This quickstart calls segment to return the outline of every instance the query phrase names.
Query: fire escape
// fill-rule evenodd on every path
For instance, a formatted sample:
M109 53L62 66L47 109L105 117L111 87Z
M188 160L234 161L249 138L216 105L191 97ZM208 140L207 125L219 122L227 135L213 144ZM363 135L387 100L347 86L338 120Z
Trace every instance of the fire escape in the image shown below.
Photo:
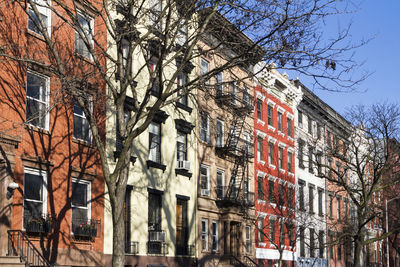
M217 186L217 205L221 207L240 207L245 215L248 207L254 206L254 192L249 192L249 160L254 157L254 148L251 141L252 137L251 132L245 132L245 118L253 112L252 96L245 90L239 90L236 83L230 82L227 91L221 90L221 87L217 88L215 98L216 103L222 108L228 111L232 114L232 120L229 132L225 142L216 146L216 153L220 157L234 162L229 181L228 186Z

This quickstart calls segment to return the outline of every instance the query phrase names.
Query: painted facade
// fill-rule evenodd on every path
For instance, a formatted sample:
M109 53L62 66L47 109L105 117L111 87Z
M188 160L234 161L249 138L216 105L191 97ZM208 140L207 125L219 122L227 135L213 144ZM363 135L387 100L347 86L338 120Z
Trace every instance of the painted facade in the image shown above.
M295 179L296 170L295 165L295 110L301 98L301 93L286 76L274 70L267 71L268 68L260 73L254 95L256 105L254 119L255 128L254 135L256 156L255 161L255 175L257 228L255 238L256 256L259 266L270 266L282 260L286 264L294 266L296 259L296 238Z

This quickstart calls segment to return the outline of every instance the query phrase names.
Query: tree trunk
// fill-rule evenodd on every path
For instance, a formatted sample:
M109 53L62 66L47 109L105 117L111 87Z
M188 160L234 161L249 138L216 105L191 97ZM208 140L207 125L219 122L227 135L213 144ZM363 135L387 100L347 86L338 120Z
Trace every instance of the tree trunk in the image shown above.
M113 236L113 244L112 267L124 267L125 263L125 229L123 211L124 201L125 197L118 196L118 190L113 197L110 196L110 198L112 209ZM110 195L114 194L110 192Z
M354 256L354 267L361 267L361 255L363 244L362 246L363 240L362 233L360 233L355 239Z

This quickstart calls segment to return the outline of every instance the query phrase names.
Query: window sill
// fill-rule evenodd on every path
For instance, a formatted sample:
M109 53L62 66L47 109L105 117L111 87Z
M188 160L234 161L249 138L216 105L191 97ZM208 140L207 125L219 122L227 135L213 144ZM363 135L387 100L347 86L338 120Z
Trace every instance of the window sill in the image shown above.
M193 109L190 107L179 102L176 102L176 107L186 111L187 111L190 115Z
M45 40L43 36L27 28L26 30L26 34L35 38L41 41L45 42Z
M275 132L276 129L272 126L270 125L268 125L268 129L274 132Z
M264 166L265 165L265 161L261 160L257 160L258 163Z
M176 175L180 175L188 177L190 179L192 177L192 173L187 170L181 169L175 169L175 173Z
M292 137L288 136L287 139L292 142L294 142L294 139Z
M257 204L261 204L265 205L267 203L265 202L267 201L263 200L258 199L257 202Z
M283 136L281 137L285 137L285 134L282 132L278 130L278 135Z
M77 144L80 145L86 146L92 148L96 147L92 144L93 143L87 141L74 138L73 137L72 142Z
M288 172L288 176L294 177L294 173L290 172Z
M269 166L270 168L275 170L276 168L276 166L271 164L269 164Z
M166 169L166 165L164 165L160 163L159 163L149 160L146 161L147 168L154 168L163 170L163 173Z
M276 203L269 202L271 203L268 204L274 208L276 207Z
M40 134L49 135L50 137L50 132L48 130L41 128L37 128L39 127L29 124L27 125L25 125L26 130L29 130L40 133Z
M283 169L279 168L279 172L284 174L286 171Z
M258 245L260 247L266 247L266 243L264 242L259 242Z
M257 123L261 124L263 127L265 124L266 123L262 120L257 118Z
M120 151L114 151L113 156L114 154L114 161L116 161L117 157L118 159L120 155ZM135 163L137 158L133 156L130 156L130 161L133 165Z

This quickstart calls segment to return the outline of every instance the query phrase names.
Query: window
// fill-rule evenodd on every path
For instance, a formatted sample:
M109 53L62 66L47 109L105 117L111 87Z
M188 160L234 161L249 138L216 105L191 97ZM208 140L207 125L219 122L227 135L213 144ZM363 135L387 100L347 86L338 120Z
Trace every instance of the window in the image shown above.
M341 218L341 199L338 195L337 200L337 219L340 220Z
M259 162L262 161L263 161L263 139L261 137L257 137L257 158Z
M312 228L309 229L310 239L310 257L313 258L315 257L315 252L314 254L315 248L315 235L314 237L315 230Z
M91 214L91 186L90 182L82 180L74 179L72 181L72 194L71 198L72 220L72 232L74 233L76 230L76 228L83 224L90 222Z
M309 213L313 214L314 212L314 185L309 185Z
M200 134L201 140L207 143L211 142L210 141L210 132L209 121L209 117L208 113L204 112L201 112L201 118L200 124L201 122L200 129Z
M212 251L218 251L218 221L213 221L212 224Z
M217 119L216 124L216 145L217 147L221 147L224 146L224 121Z
M258 242L264 242L264 221L263 223L264 218L260 217L259 219L258 217Z
M299 209L301 210L305 210L304 199L304 182L300 182L299 180Z
M305 238L304 227L300 227L300 255L301 257L305 257Z
M188 106L188 99L187 88L185 87L188 82L188 76L186 73L182 73L182 72L178 74L177 81L178 89L179 103L183 105Z
M86 12L77 11L77 16L78 22L79 24L77 26L79 30L75 33L75 52L84 57L91 59L91 55L88 47L93 48L93 35L94 23L94 19L89 16L88 16ZM88 45L85 44L87 43Z
M279 168L282 169L283 169L283 148L281 147L280 146L278 150L279 152Z
M303 126L303 113L300 111L298 111L298 124L301 129Z
M308 169L310 173L313 173L313 147L309 147L308 150Z
M321 230L320 229L318 237L319 249L319 256L320 258L324 258L324 232L325 231Z
M151 77L151 86L150 91L151 89L151 94L158 97L161 95L160 78L157 67L158 63L158 58L154 57L152 57L149 63L149 69ZM180 81L183 82L185 81Z
M31 5L29 5L28 16L28 29L40 35L42 35L42 33L36 25L38 24L39 26L41 20L49 35L51 32L51 21L50 23L51 17L51 12L49 8L47 8L48 4L47 0L34 0L36 8L40 14L40 18L37 17Z
M328 158L328 167L327 165L328 172L327 170L328 174L328 178L331 179L332 179L332 168L333 168L332 164L333 162L331 158Z
M260 200L264 200L264 194L263 181L263 177L258 176L257 179L257 185L258 199Z
M225 171L217 169L217 199L223 199L225 195L224 189L225 179Z
M323 190L322 188L318 188L318 212L319 216L323 216Z
M288 137L293 137L292 124L292 120L291 118L287 118L287 133Z
M329 195L329 217L332 218L333 216L333 196L331 195Z
M150 0L150 10L149 14L150 26L158 30L162 30L162 20L161 16L162 12L162 1L160 0Z
M275 230L276 222L275 224L275 219L271 219L269 220L270 224L270 241L273 245L275 242L275 234L276 234Z
M204 60L206 59L201 59L201 74L203 77L203 79L207 78L205 77L204 76L208 74L209 70L209 65L208 61ZM207 85L209 82L208 78L205 82Z
M273 165L274 161L273 159L274 149L274 144L271 142L269 142L269 149L268 153L269 157L268 156L268 161L270 165Z
M246 253L249 254L251 253L251 227L248 225L246 225L245 228L245 241Z
M218 91L217 92L217 93L222 94L223 92L223 74L224 73L220 72L216 74L216 84L217 82L216 87ZM207 68L208 70L208 67Z
M27 72L26 110L26 119L27 123L36 127L44 129L48 129L48 122L49 118L48 111L49 99L48 101L49 89L49 80L48 78L31 72Z
M337 242L338 240L337 247L337 252L338 260L341 260L342 258L342 246L340 242L340 235L341 234L337 233Z
M330 258L333 259L334 259L333 250L333 232L331 231L330 230L328 234L329 240L329 250Z
M317 123L316 128L317 126L317 139L320 140L322 136L321 129L321 125Z
M151 231L161 231L162 227L161 223L162 223L161 217L162 207L162 194L154 193L149 192L148 207L148 230Z
M261 99L257 99L257 119L259 120L263 120L262 111L263 101Z
M150 160L154 162L161 163L161 123L151 122L149 126L149 160Z
M40 170L25 168L24 171L24 190L23 223L25 229L28 221L32 219L37 219L45 217L46 211L47 190L45 184L46 186L46 174L44 171Z
M182 46L187 42L188 38L188 21L184 19L180 18L179 25L177 31L177 41L176 41L178 45Z
M348 206L349 202L347 198L345 198L344 201L344 217L346 221L348 218L348 209L349 211Z
M86 117L83 111L76 101L74 101L73 114L74 115L73 119L74 127L73 132L74 138L90 143L91 141L91 135L90 126Z
M288 206L289 208L293 208L293 206L294 192L293 187L289 187L288 190Z
M282 113L280 112L278 112L278 131L282 132Z
M202 164L200 167L200 181L201 195L205 195L208 196L210 195L209 184L209 167L205 165Z
M341 168L341 163L336 161L336 166L337 180L342 179Z
M275 203L274 188L274 182L273 180L269 180L269 184L268 182L269 188L268 187L269 192L268 190L269 196L268 194L269 200L270 203Z
M201 233L202 247L202 251L208 251L208 220L206 219L202 219L201 224Z
M292 163L293 158L292 160L293 154L290 152L288 152L288 171L289 173L293 173L293 161Z
M304 148L304 141L300 139L299 138L298 145L299 143L298 153L299 167L304 169L304 154L303 156Z
M318 176L322 176L322 152L318 152L316 155L316 159L317 167Z
M269 104L268 105L268 125L273 126L273 106Z
M282 207L284 204L284 193L285 191L284 184L280 183L282 184L279 184L279 205Z
M311 117L308 117L308 133L312 135L312 122L313 124Z
M177 134L177 160L179 161L183 161L187 160L187 134L184 133L180 131L178 131Z

